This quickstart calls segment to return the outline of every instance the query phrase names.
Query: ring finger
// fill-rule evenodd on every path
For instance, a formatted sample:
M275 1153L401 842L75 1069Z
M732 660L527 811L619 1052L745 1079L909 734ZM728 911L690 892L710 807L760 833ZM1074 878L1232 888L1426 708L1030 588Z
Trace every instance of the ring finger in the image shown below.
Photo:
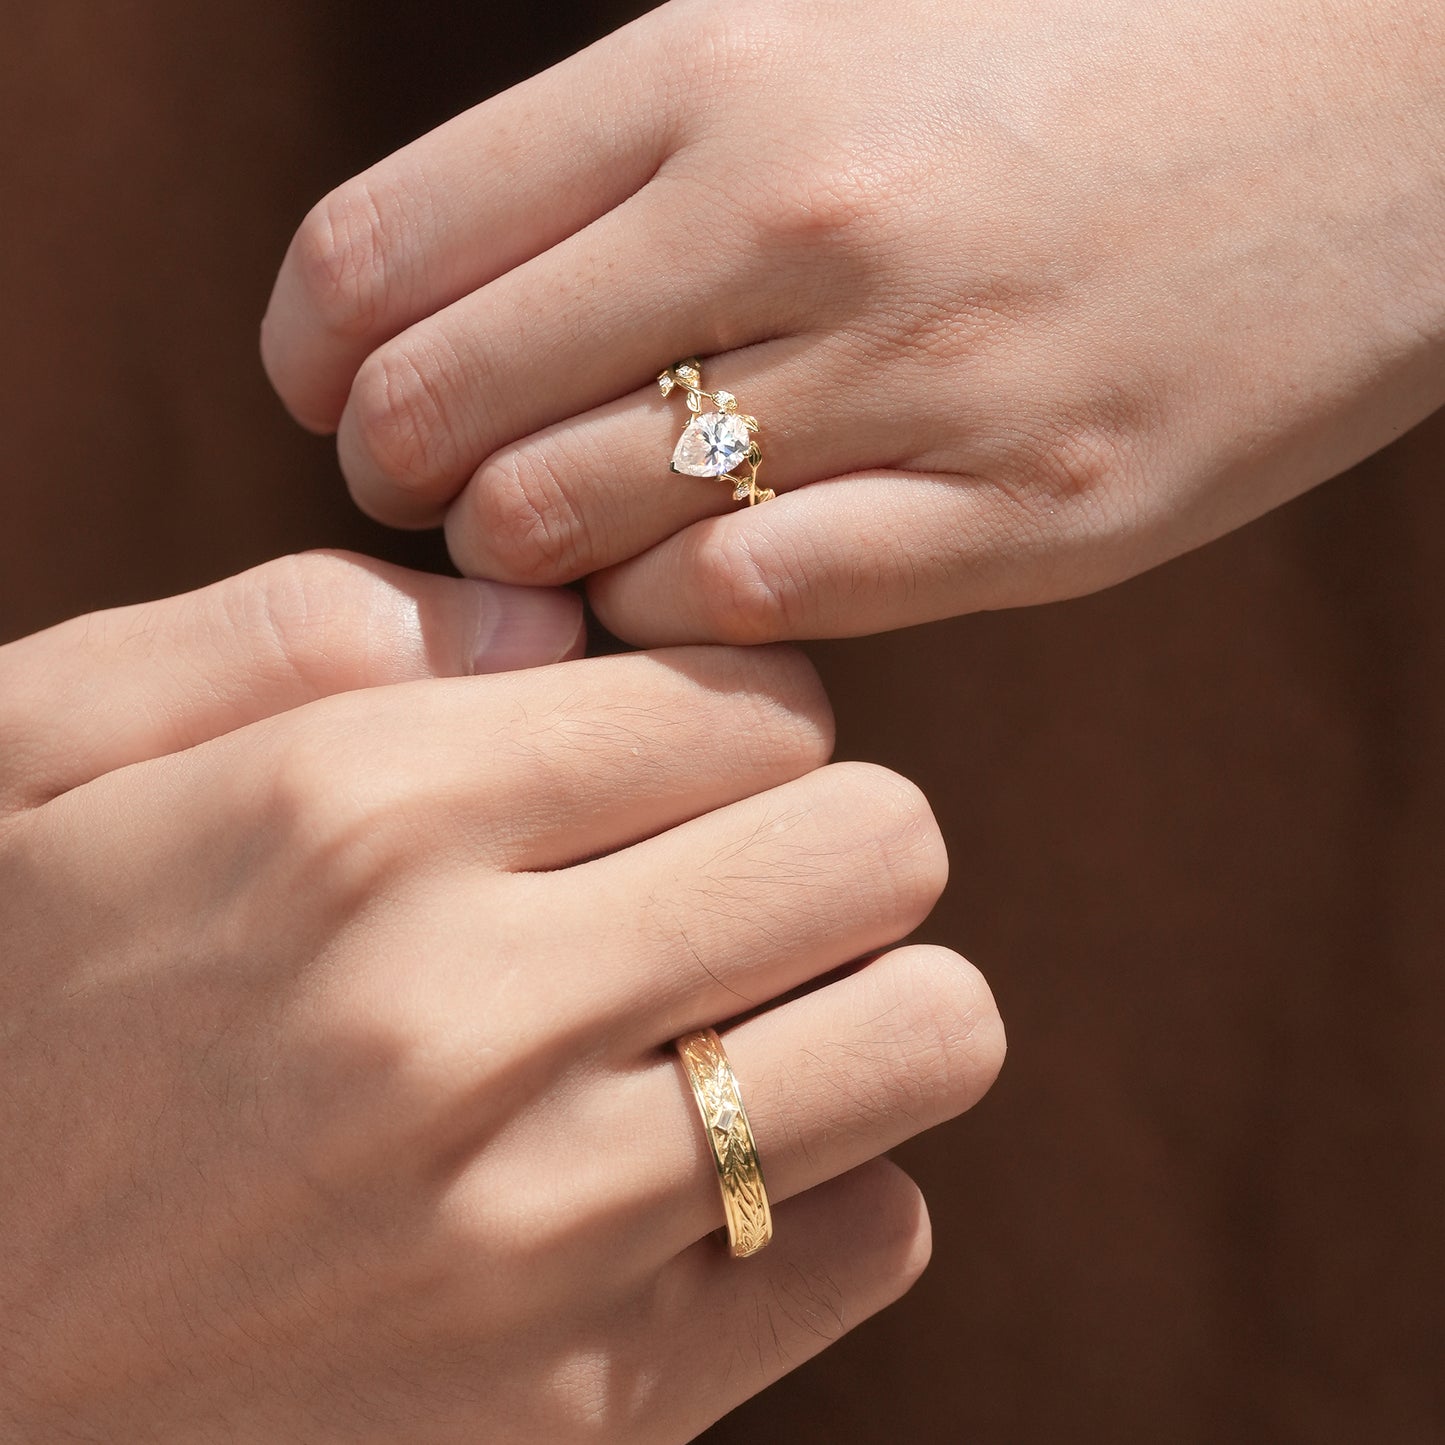
M446 529L451 555L465 574L536 585L574 580L637 555L700 519L736 506L729 481L671 473L668 465L689 416L677 391L665 400L650 383L630 395L504 446L485 461L447 512ZM887 371L866 363L855 341L836 335L792 335L726 353L703 362L703 388L735 394L740 412L757 416L763 465L759 484L780 493L857 468L887 469L900 463L899 395ZM918 446L917 428L908 428L909 448Z
M915 946L896 950L825 986L729 1028L722 1040L744 1100L771 1202L779 1202L846 1172L971 1107L988 1089L1002 1064L1005 1032L983 976L962 958L940 947ZM628 1127L616 1137L637 1140L635 1149L618 1148L624 1176L649 1179L659 1198L654 1245L659 1254L675 1253L723 1224L715 1165L682 1070L670 1053L618 1094L618 1108L627 1111Z

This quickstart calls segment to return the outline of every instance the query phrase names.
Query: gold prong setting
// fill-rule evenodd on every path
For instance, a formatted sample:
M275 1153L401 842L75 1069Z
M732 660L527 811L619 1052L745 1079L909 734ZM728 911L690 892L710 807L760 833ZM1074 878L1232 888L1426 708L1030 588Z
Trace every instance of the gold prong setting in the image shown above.
M701 364L694 358L665 369L656 379L663 398L681 389L690 418L675 448L669 468L675 473L700 477L717 477L732 484L734 500L752 505L775 498L775 493L757 483L763 457L756 438L760 426L756 418L739 411L736 396L724 390L709 392L702 388Z

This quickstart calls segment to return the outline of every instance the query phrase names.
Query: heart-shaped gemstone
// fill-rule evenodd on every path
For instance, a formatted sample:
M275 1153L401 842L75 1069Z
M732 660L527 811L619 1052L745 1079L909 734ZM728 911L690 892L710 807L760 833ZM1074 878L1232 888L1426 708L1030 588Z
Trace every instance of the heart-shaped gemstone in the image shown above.
M751 444L748 428L737 414L709 411L691 420L679 439L672 458L672 467L677 472L696 477L716 477L730 472L745 461Z

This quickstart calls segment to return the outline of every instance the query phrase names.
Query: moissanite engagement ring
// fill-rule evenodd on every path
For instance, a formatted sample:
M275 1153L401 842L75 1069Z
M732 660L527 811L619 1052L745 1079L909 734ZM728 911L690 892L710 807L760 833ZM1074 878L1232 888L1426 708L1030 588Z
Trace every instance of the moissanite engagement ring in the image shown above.
M773 1231L770 1207L755 1143L736 1081L717 1033L709 1027L683 1036L674 1041L699 1111L718 1176L731 1254L738 1259L758 1252L770 1242Z
M675 389L683 390L690 418L676 446L670 465L672 472L698 477L717 477L732 483L734 500L752 505L775 498L775 492L757 485L762 456L755 437L760 425L754 417L739 413L736 397L725 391L710 393L702 390L700 363L694 358L665 369L656 380L664 398ZM705 403L711 403L715 410L705 410Z

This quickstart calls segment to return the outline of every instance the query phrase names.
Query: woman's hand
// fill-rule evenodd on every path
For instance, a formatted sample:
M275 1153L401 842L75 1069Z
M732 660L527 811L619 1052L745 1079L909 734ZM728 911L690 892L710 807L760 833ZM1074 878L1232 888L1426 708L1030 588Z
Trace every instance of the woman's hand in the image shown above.
M1 1135L6 1165L0 1200L0 1432L7 1441L287 1442L680 1442L906 1289L928 1256L927 1220L915 1186L876 1155L975 1101L999 1068L1003 1036L987 987L967 963L936 947L876 953L922 920L943 883L946 859L928 808L914 788L876 767L826 767L831 719L808 665L789 652L694 650L583 661L491 677L461 676L497 662L486 640L508 637L512 665L559 656L576 643L576 604L320 556L279 563L189 598L79 620L0 650ZM777 1209L775 1242L754 1260L732 1261L715 1236L722 1209L700 1122L668 1040L681 1032L747 1013L726 1033Z
M281 271L262 336L268 370L294 414L315 429L338 428L341 460L355 497L372 515L403 525L445 524L462 570L528 584L595 575L591 597L607 625L633 641L756 640L869 632L964 611L1056 599L1112 583L1233 528L1378 449L1445 399L1445 14L1436 0L1337 5L1220 0L1166 8L1130 0L864 5L832 0L675 0L602 43L417 141L324 199L300 229ZM720 485L667 472L684 413L651 384L663 365L702 355L705 387L729 389L760 420L766 484L783 495L760 508L735 509Z

